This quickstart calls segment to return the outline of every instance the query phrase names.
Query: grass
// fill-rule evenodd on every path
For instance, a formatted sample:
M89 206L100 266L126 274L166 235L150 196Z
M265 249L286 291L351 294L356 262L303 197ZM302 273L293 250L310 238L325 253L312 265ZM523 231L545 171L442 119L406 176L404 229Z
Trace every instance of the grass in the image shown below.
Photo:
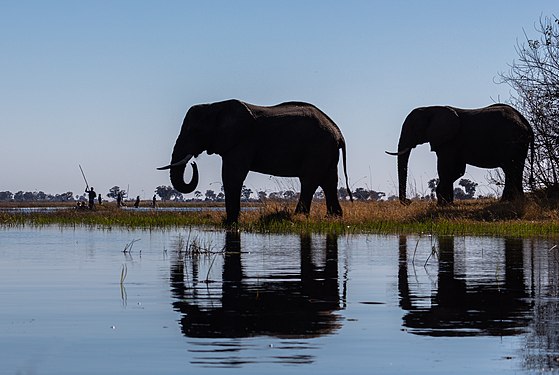
M255 205L253 210L242 212L238 228L243 231L265 233L335 233L340 234L363 233L395 234L414 233L430 233L442 235L489 235L530 237L535 236L559 236L559 211L556 204L529 199L523 202L508 203L490 199L458 202L446 207L438 207L434 202L424 201L414 201L410 206L403 206L397 202L342 202L344 218L327 218L324 202L314 202L309 217L292 214L295 202L288 203L270 202ZM222 228L223 211L172 212L159 210L151 210L139 211L118 209L113 203L105 203L94 211L84 210L61 210L50 212L21 213L0 211L0 225L5 227L30 225L38 226L55 224L65 226L89 226L103 228L121 227L151 229L202 226L213 228Z

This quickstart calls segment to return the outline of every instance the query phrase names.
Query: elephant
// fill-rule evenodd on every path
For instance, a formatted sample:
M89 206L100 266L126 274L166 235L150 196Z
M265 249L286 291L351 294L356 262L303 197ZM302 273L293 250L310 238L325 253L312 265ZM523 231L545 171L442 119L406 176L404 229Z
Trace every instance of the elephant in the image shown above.
M466 164L482 168L502 168L505 176L505 185L501 200L511 201L524 196L522 183L524 164L531 144L531 181L533 180L534 134L529 122L514 108L505 104L495 104L483 108L475 109L464 109L447 106L420 107L411 111L403 123L399 140L397 152L385 152L398 157L399 201L406 205L411 202L406 196L407 171L410 153L417 145L429 142L431 149L437 156L437 169L439 181L436 191L438 205L453 203L453 182L465 174Z
M225 224L232 224L238 222L240 207L240 195L243 183L249 171L284 177L298 177L302 186L295 212L309 215L312 198L317 188L322 186L325 196L328 215L342 216L342 209L338 200L337 193L339 149L341 149L346 186L351 200L353 200L349 189L346 164L346 143L338 126L324 113L312 104L301 102L288 102L269 107L253 105L234 99L214 103L194 105L187 112L173 150L170 164L158 170L169 169L172 186L181 193L192 193L198 184L198 169L193 162L193 178L188 184L184 180L184 171L189 160L205 151L209 154L219 154L222 159L222 179L225 196L226 215Z

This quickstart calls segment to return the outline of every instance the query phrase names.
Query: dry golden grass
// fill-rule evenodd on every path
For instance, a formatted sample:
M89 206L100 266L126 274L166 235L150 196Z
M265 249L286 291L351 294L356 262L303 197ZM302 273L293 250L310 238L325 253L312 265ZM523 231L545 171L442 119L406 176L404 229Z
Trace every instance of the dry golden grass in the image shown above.
M438 207L434 201L415 201L408 206L401 205L398 201L362 202L343 202L344 218L327 218L324 202L314 202L309 217L291 214L295 206L268 202L259 211L245 212L241 215L240 227L248 230L265 231L282 231L291 228L295 231L358 233L362 232L383 233L419 233L499 235L524 236L541 235L559 235L559 212L556 207L545 206L530 200L515 202L503 202L489 199L483 200L460 201L445 207Z

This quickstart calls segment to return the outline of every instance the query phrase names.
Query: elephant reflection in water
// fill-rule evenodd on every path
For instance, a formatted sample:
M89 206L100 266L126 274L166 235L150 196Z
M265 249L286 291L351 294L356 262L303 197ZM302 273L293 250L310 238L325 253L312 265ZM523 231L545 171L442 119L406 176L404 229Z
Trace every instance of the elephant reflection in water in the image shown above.
M207 299L196 294L195 288L187 287L185 280L186 271L183 260L178 259L171 265L171 287L175 301L172 306L182 314L180 323L183 334L188 337L207 338L233 338L250 337L263 335L279 337L300 338L310 338L332 333L340 327L339 317L334 312L340 309L340 300L338 280L338 262L337 237L328 235L324 249L325 263L318 268L313 262L313 253L311 236L301 235L300 274L282 275L275 274L262 278L258 275L246 276L243 267L240 234L234 231L226 233L226 239L221 287L219 300L209 303Z
M407 237L401 236L399 242L399 261L398 284L401 308L407 311L403 319L403 325L413 333L432 336L503 336L520 334L529 323L529 313L532 309L524 279L523 260L523 243L521 239L506 238L504 242L505 264L504 285L496 286L497 281L477 281L468 285L464 276L455 272L454 251L454 237L439 237L439 266L436 291L429 298L431 303L429 307L419 303L427 297L411 292L409 281L407 251Z

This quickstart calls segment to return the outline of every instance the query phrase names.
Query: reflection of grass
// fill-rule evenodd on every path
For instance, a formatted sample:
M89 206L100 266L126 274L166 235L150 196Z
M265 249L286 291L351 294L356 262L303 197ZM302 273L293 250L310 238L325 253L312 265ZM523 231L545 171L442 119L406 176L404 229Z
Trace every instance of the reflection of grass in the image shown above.
M123 264L122 266L120 278L120 283L121 287L123 285L125 280L127 276L127 268L126 264Z
M510 203L504 203L494 200L463 201L447 207L438 207L432 202L418 201L408 206L403 206L396 202L343 202L344 215L343 219L326 217L326 211L324 202L313 202L311 213L309 217L293 214L295 202L290 204L267 202L255 210L242 212L239 227L242 231L288 233L318 232L325 233L418 233L490 235L538 236L559 235L559 212L556 207L538 204L533 201ZM148 229L199 226L221 228L224 212L217 211L185 212L119 210L114 205L106 204L93 211L64 210L46 213L16 213L0 212L0 225L5 227L27 225L44 225L57 224L65 226L83 225L102 228L123 227L144 228ZM189 240L196 252L212 246Z
M176 250L179 255L185 255L191 257L197 257L202 255L207 256L215 253L213 244L212 240L208 238L204 238L200 239L197 235L191 236L191 230L185 239L180 233L176 240L175 246Z
M189 259L192 261L197 261L201 256L205 259L212 259L208 269L205 282L210 283L209 276L217 255L224 255L225 248L223 248L219 251L215 251L213 241L209 238L204 238L200 239L197 235L192 236L191 227L186 238L179 234L176 240L175 247L178 256L184 260Z
M127 268L126 264L123 264L122 267L120 277L120 285L121 299L123 304L126 308L127 302L127 298L126 287L124 286L124 282L127 276Z

